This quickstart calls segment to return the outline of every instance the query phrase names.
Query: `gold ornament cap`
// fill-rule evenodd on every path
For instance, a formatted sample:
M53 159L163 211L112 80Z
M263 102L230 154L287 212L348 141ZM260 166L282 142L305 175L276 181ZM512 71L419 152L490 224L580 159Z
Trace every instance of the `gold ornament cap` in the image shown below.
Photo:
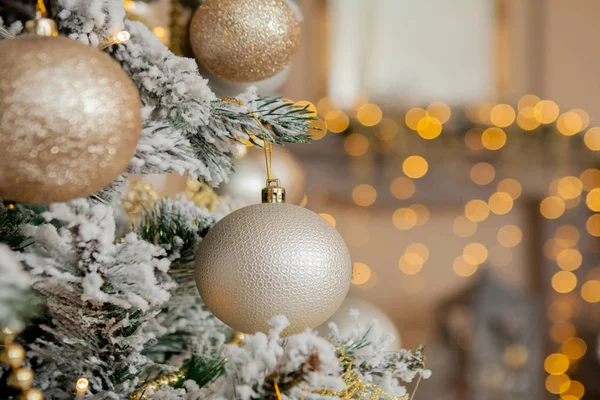
M285 188L281 187L279 179L267 179L266 183L266 187L262 189L262 203L285 203L286 193Z
M57 24L54 20L47 18L35 18L37 19L26 21L26 29L29 34L33 34L39 36L57 36L58 34Z

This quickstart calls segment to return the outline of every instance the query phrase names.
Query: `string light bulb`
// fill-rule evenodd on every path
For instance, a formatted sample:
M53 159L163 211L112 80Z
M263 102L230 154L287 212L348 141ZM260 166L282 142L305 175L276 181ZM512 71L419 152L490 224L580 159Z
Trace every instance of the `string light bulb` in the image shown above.
M76 386L77 390L85 391L88 389L89 385L89 381L87 378L83 377L77 380Z
M120 44L130 40L131 36L129 32L124 30L116 33L111 36L103 43L99 46L100 49L104 49L112 45L116 44Z

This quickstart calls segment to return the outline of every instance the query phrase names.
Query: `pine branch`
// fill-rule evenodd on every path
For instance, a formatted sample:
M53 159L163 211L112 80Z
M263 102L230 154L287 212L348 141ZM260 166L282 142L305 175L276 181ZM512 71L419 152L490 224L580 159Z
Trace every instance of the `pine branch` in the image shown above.
M199 387L203 387L211 383L225 373L225 365L226 361L225 357L219 356L213 356L213 358L206 360L197 355L193 355L184 367L186 371L186 379L190 379L197 383ZM175 388L183 388L183 381L179 381Z
M0 242L8 245L13 251L21 251L32 243L32 239L23 234L21 230L21 225L30 222L34 219L34 211L30 208L25 207L21 205L12 203L5 204L0 204Z

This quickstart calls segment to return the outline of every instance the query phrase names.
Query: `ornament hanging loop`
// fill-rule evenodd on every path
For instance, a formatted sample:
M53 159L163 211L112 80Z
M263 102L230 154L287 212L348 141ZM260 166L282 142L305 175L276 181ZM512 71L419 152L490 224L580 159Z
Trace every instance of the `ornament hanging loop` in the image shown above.
M47 18L47 11L45 6L43 0L38 0L37 3L36 18L32 20L27 21L25 26L28 33L33 34L39 36L57 36L58 34L57 24L54 20Z
M262 189L262 203L285 203L286 193L285 188L281 187L279 179L266 179L266 187Z

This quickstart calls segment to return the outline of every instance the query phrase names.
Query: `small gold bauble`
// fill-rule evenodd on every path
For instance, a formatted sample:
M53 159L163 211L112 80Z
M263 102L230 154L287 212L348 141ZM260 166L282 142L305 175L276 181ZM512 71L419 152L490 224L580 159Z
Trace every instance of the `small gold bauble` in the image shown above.
M169 380L167 376L163 375L159 376L158 376L155 381L161 387L168 386L169 384Z
M234 331L231 339L230 344L242 345L244 342L245 338L245 334L241 332L237 331Z
M44 399L44 395L42 391L36 388L30 388L21 395L20 400L42 400Z
M177 373L175 372L167 375L168 380L170 385L174 385L178 383L180 379Z
M142 388L146 389L150 389L155 392L158 390L159 386L157 382L153 381L149 381L142 385Z
M125 170L134 154L141 132L141 105L137 89L127 75L111 57L100 51L65 37L46 37L27 35L0 41L0 146L0 196L12 200L27 203L40 203L61 202L90 195L106 186Z
M21 364L25 359L25 349L21 345L12 343L8 345L4 348L0 354L0 359L3 363L12 367L12 368L16 368L21 365Z
M34 374L32 370L27 368L18 368L13 370L11 374L9 375L8 380L9 385L20 390L24 391L30 388L33 382Z
M242 82L254 82L263 80L272 76L283 70L289 64L298 47L300 39L300 24L293 10L285 0L208 0L196 10L190 25L190 44L199 64L218 77L231 81Z

